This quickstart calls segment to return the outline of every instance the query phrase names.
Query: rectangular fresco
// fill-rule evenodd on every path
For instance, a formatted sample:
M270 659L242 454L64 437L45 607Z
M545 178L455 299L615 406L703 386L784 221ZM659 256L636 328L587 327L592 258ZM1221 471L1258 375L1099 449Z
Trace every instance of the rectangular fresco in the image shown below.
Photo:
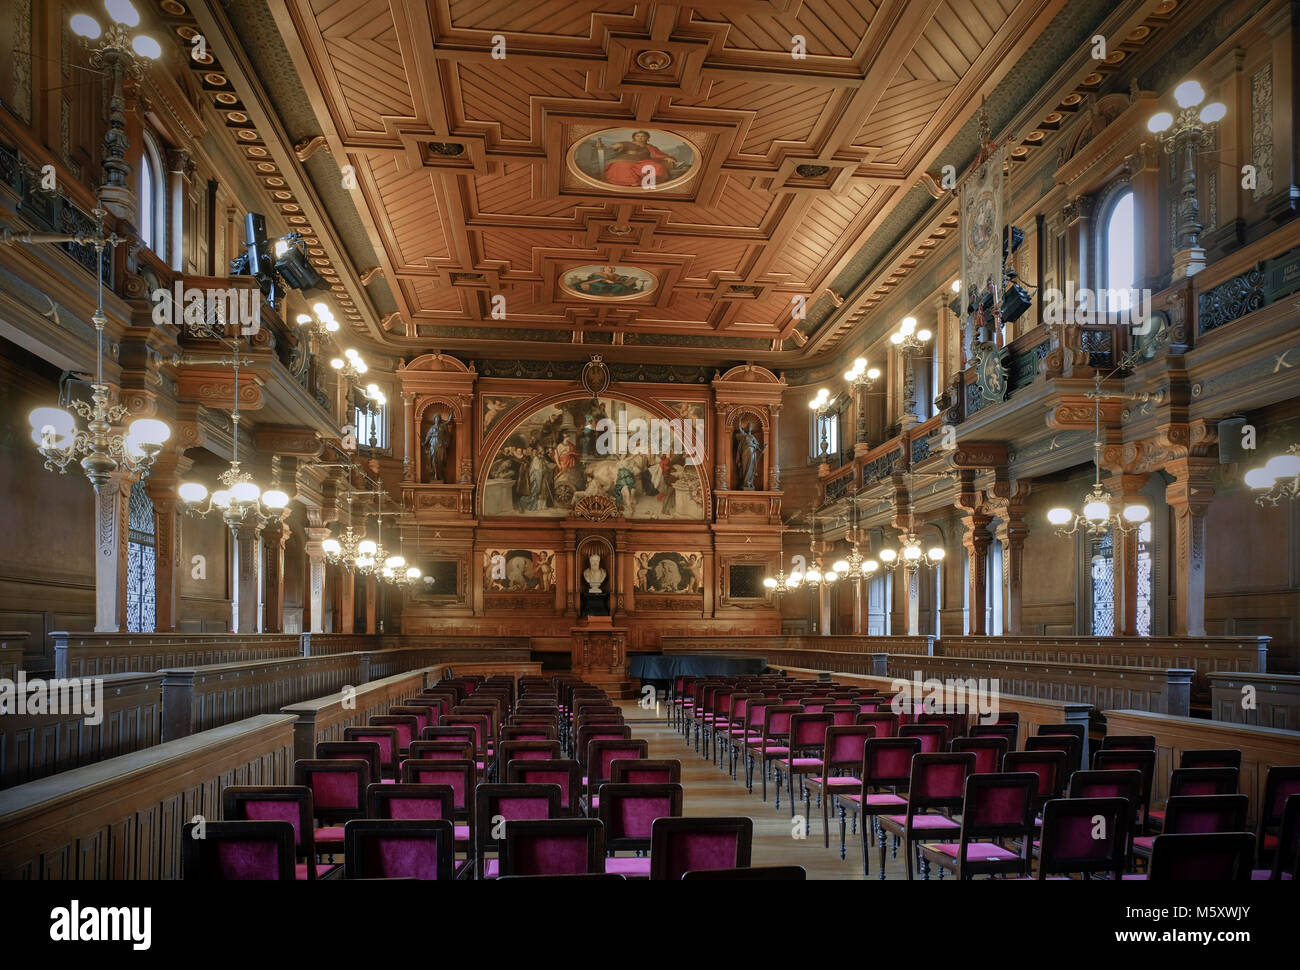
M636 572L633 591L644 594L693 594L703 592L703 554L696 552L684 553L672 551L655 552L637 552L634 557Z
M484 551L484 589L488 592L548 592L555 588L555 553L548 550L493 549Z
M579 499L597 494L613 499L626 519L704 520L708 505L698 467L704 460L704 419L653 416L635 403L603 397L595 401L588 397L545 406L524 416L512 428L489 464L482 502L483 516L566 517Z

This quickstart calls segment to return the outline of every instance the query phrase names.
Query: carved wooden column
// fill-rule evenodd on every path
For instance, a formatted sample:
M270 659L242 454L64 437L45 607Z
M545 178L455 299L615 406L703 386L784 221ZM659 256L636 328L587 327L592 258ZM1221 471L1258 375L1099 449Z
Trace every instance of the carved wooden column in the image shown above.
M277 633L284 631L284 572L285 546L290 534L289 526L282 520L276 519L265 525L262 535L263 565L263 609L262 632Z
M189 153L182 149L171 149L166 152L168 176L169 203L167 213L169 217L169 262L172 269L178 272L184 272L184 214L186 207L186 198L185 187L187 171L191 168Z
M338 570L339 591L338 604L340 619L338 632L352 634L355 629L355 578L353 573L340 566Z
M415 398L413 393L402 391L401 396L403 403L403 482L413 482L415 478L416 457L414 442L413 405Z
M769 464L769 476L767 480L767 490L772 491L780 491L779 434L779 416L781 409L781 403L769 405L770 423L770 438L767 444L767 453Z
M1174 585L1176 599L1173 635L1201 636L1205 634L1205 572L1206 550L1205 514L1214 496L1210 475L1217 464L1216 459L1200 457L1185 457L1171 460L1164 468L1177 479L1166 488L1166 499L1174 515L1175 532Z
M1137 604L1138 582L1137 574L1138 546L1138 531L1125 532L1116 528L1113 534L1113 591L1115 635L1133 636L1137 634ZM1104 479L1105 488L1115 497L1117 510L1121 512L1126 506L1144 501L1139 491L1147 482L1148 474L1117 474Z
M1022 633L1023 546L1028 534L1027 512L1028 482L1018 482L1014 490L1002 483L995 484L994 492L1002 491L1005 495L989 499L989 510L998 516L999 522L995 531L1002 548L1002 574L1000 578L1002 592L1004 633L1017 634Z
M903 574L905 589L905 611L908 636L919 636L919 629L920 567L903 567Z
M181 567L182 507L175 490L181 479L192 466L192 460L174 452L166 452L157 458L144 485L154 507L155 550L155 632L173 632L178 629L179 613L179 592L178 571Z
M308 561L308 590L309 602L307 628L309 632L324 632L324 593L326 573L326 563L322 543L330 534L329 528L309 526L306 530L307 538L305 549Z
M371 636L377 632L376 623L377 614L378 582L376 575L372 573L365 577L364 589L365 601L365 615L366 633Z
M727 431L726 420L730 406L722 403L715 403L715 421L714 444L715 463L714 476L715 480L714 485L715 489L725 490L729 489L729 470L731 466L731 441Z
M96 632L117 632L127 630L127 560L128 552L130 479L116 472L104 485L95 488L96 513Z
M235 632L247 634L255 633L257 629L258 583L258 536L256 523L246 519L233 529L235 541L235 589L236 601Z
M992 539L987 528L993 517L979 512L971 512L962 517L963 530L963 545L966 550L969 566L968 589L969 635L986 635L987 552Z

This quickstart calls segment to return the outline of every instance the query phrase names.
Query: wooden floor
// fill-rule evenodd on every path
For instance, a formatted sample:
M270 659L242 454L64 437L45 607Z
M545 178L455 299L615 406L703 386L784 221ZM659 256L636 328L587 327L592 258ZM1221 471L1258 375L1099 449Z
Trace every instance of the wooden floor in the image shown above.
M762 801L757 773L753 796L746 792L743 765L739 766L735 782L724 768L720 768L684 744L680 733L666 723L666 714L639 708L634 700L621 703L633 737L647 739L650 759L677 759L682 763L683 811L686 816L749 816L755 824L751 865L799 865L805 868L810 879L863 879L859 835L847 828L846 860L840 860L838 822L831 817L831 848L824 848L821 810L814 795L805 839L794 838L788 798L783 790L779 812L774 806L773 781L769 780L767 803ZM896 859L886 859L886 880L906 879L902 854ZM871 881L879 880L878 846L871 846ZM796 812L803 814L802 800L796 806Z

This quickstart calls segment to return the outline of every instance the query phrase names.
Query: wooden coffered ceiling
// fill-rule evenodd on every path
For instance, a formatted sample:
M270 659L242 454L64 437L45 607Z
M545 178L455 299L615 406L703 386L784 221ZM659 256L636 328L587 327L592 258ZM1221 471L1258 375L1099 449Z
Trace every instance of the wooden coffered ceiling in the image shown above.
M377 257L379 270L392 293L398 311L370 324L372 337L400 355L428 349L512 355L585 356L596 346L637 348L622 353L663 360L797 357L807 343L797 308L834 293L831 286L906 194L939 173L944 148L1018 59L1026 56L1067 0L723 0L691 6L584 0L285 0L268 5L335 163L356 181L349 191ZM570 152L587 137L615 129L649 129L655 146L686 143L694 149L684 175L649 188L609 186L583 173ZM573 268L592 265L630 267L651 280L643 294L627 300L584 299L560 285ZM791 55L801 37L807 56Z

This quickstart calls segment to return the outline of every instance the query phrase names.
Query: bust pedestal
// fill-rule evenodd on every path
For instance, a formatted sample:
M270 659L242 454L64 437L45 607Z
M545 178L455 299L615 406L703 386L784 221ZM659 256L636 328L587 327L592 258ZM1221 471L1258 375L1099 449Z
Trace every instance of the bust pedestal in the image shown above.
M611 616L589 616L579 625L571 628L571 670L585 680L602 688L615 698L632 697L637 695L627 676L627 628L613 626Z

